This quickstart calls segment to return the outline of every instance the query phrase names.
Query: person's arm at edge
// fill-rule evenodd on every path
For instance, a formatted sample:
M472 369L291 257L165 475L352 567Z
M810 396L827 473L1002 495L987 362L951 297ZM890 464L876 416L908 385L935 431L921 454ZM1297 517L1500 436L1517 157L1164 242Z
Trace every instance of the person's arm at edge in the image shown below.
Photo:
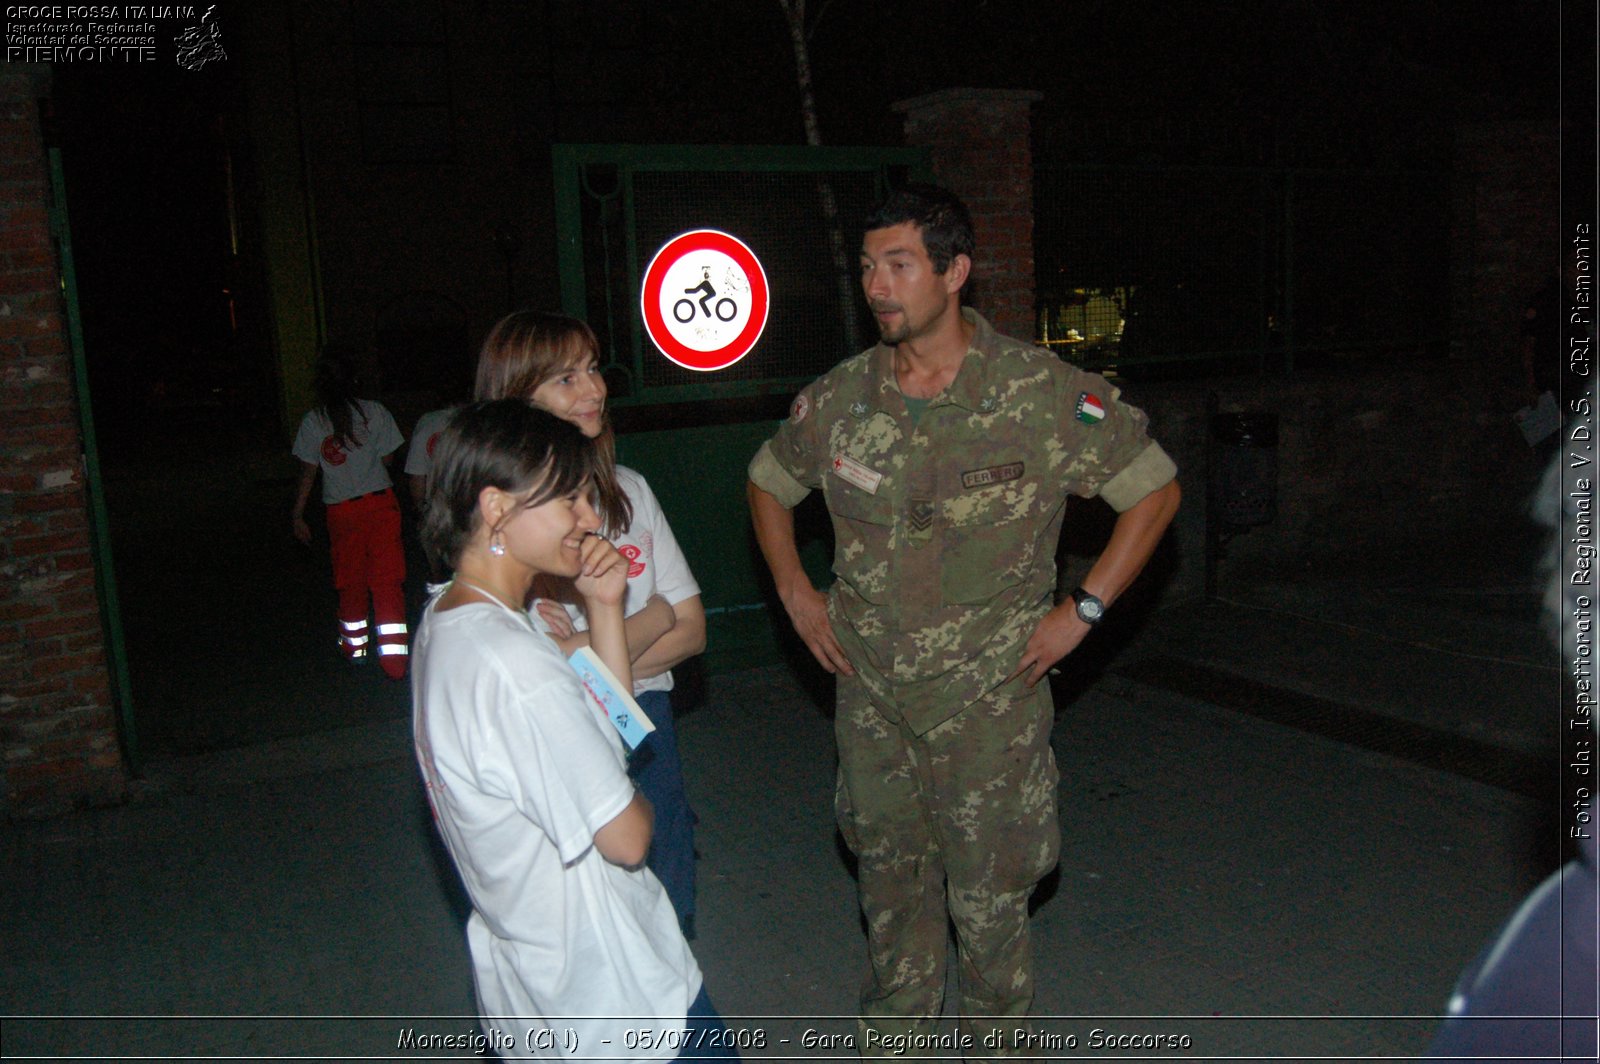
M674 608L658 595L653 595L641 610L625 618L624 628L629 655L636 679L641 679L638 662L676 627L677 617ZM565 654L569 655L583 647L592 645L589 632L572 626L565 609L558 600L540 595L541 600L536 607L542 619L552 630L548 633Z
M635 680L647 679L666 673L687 659L703 652L706 646L706 619L701 596L697 594L667 606L673 617L673 624L669 630L633 659Z
M1119 514L1105 548L1084 579L1081 586L1109 606L1132 584L1149 560L1180 506L1181 492L1176 479L1152 491L1133 506ZM1013 677L1025 672L1028 687L1037 684L1057 662L1074 650L1091 628L1077 616L1075 603L1069 597L1044 616L1024 647L1024 654Z
M816 590L805 573L798 554L792 511L771 494L751 481L747 481L747 495L756 539L773 578L776 590L797 632L823 668L832 673L854 674L853 668L833 634L827 612L827 596Z
M621 604L602 604L591 600L585 603L589 621L589 646L623 686L625 690L631 690L632 684L631 660L629 656Z
M628 806L595 833L595 847L608 861L632 869L643 863L648 854L653 831L653 808L644 796L636 792ZM614 602L604 602L586 596L585 606L589 621L590 646L626 691L632 691L632 677L621 598ZM590 568L590 559L603 552L609 553L605 564L627 564L609 543L597 537L585 544L585 569Z
M291 530L295 538L302 543L309 545L312 538L311 531L304 519L304 512L319 470L316 465L302 461L302 472L297 484L296 495L291 514Z
M600 828L594 835L594 846L605 859L624 868L633 869L642 865L648 855L653 834L653 806L641 793L635 792L631 801L619 814Z

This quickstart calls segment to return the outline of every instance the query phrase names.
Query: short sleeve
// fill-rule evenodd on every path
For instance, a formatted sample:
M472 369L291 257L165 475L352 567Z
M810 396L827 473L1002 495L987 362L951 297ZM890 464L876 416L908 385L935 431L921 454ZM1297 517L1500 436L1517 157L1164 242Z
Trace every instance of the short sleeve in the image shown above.
M1072 456L1063 467L1064 490L1085 497L1100 497L1120 513L1175 477L1176 465L1148 435L1148 418L1142 410L1123 401L1119 390L1099 375L1077 371L1063 379L1057 414L1057 432L1066 454Z
M292 448L292 454L301 461L311 465L320 465L322 442L327 433L323 431L315 411L305 414L299 425Z
M426 436L415 433L408 449L403 470L408 475L426 475L432 467L427 450Z
M749 480L774 496L786 507L794 507L811 491L821 486L820 469L824 448L816 402L818 383L814 382L801 391L791 405L789 418L780 425L776 434L760 448L748 467Z
M675 537L657 499L642 476L636 476L634 490L629 493L635 507L636 521L641 514L648 518L652 557L655 568L655 592L673 605L700 594L701 590Z
M368 416L369 435L362 446L372 446L378 455L387 455L398 449L404 442L404 437L400 432L392 415L382 404L374 402L369 409Z
M431 469L431 450L437 437L447 422L444 412L436 411L423 415L414 427L412 440L407 452L404 468L404 472L409 475L426 475Z
M1177 477L1176 464L1156 442L1150 441L1144 450L1127 466L1100 489L1100 497L1118 513L1127 511L1151 493L1163 487Z

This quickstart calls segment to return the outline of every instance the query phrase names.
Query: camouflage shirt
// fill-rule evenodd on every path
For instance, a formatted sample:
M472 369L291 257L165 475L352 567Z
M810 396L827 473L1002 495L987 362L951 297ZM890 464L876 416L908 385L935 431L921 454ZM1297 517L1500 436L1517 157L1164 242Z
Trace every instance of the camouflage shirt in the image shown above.
M1172 479L1177 468L1146 434L1146 415L1121 401L1105 378L1076 369L1047 351L998 334L980 315L963 309L976 331L960 371L914 424L897 383L891 346L880 344L836 367L798 394L787 420L750 462L750 479L790 508L820 486L833 521L835 546L829 608L836 637L875 700L921 735L999 685L1016 667L1027 639L1054 601L1055 553L1067 495L1100 496L1120 513Z

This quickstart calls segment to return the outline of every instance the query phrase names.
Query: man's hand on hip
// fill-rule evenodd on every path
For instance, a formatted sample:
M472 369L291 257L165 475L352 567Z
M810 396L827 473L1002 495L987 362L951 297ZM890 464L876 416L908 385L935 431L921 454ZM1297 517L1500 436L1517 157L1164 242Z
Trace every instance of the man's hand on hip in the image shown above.
M1077 617L1073 602L1069 600L1049 612L1043 617L1025 645L1024 652L1016 670L1008 677L1008 681L1025 673L1026 686L1032 687L1045 677L1053 666L1078 646L1090 630L1090 626Z
M796 631L822 666L829 672L853 676L855 671L835 638L828 615L826 595L802 582L784 597L784 604Z

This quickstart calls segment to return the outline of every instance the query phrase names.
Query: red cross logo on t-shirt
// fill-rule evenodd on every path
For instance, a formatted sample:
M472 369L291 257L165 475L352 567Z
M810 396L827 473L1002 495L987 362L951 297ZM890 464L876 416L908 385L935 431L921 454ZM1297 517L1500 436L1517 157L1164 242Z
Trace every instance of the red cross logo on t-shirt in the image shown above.
M347 456L337 435L330 434L322 441L321 450L321 456L326 463L331 466L340 466L346 462Z
M425 448L425 452L430 459L433 457L435 448L442 434L442 432L436 432L429 436Z
M644 563L639 561L641 550L638 546L630 544L618 548L619 553L630 562L627 574L629 579L634 579L644 573L646 567Z

